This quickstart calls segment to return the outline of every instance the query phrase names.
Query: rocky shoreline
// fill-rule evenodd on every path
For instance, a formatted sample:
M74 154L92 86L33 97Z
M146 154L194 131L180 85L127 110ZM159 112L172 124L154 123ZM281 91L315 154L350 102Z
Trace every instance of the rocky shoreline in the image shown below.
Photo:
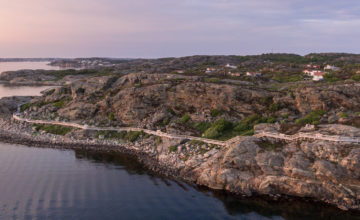
M334 146L326 147L329 143L320 142L302 143L303 146L296 146L296 143L291 143L284 147L270 150L260 146L260 139L253 137L240 138L238 143L234 143L233 146L208 150L201 153L196 152L184 159L183 151L187 148L194 148L191 144L162 138L161 143L156 143L160 140L156 136L144 137L133 143L125 142L120 144L118 140L104 139L89 139L85 131L76 131L70 136L61 136L44 133L40 134L35 132L30 124L14 122L10 116L0 118L0 141L14 144L63 149L77 149L106 152L119 152L132 156L152 172L158 174L207 187L216 190L222 190L242 196L261 196L274 199L285 198L292 198L309 199L313 201L322 201L344 210L360 211L359 187L358 182L359 169L358 165L360 160L358 147L349 150L347 159L342 157L342 161L350 161L347 167L348 171L341 173L338 168L330 167L334 162L327 163L324 159L312 158L306 158L302 153L317 153L319 157L325 157L330 158L339 153L334 150ZM312 171L305 170L305 166L313 162ZM170 151L168 146L177 146L175 151ZM345 175L350 175L351 179L344 180ZM302 152L296 152L296 147L300 147ZM319 153L319 145L324 149ZM282 143L274 143L278 146Z

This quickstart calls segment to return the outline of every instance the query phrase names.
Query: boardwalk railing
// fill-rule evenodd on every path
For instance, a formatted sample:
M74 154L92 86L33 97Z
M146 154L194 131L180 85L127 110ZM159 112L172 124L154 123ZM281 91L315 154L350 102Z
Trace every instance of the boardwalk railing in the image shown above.
M74 123L66 122L51 121L39 120L34 120L22 118L19 113L13 114L13 118L18 121L20 121L35 124L44 124L64 126L68 127L72 127L86 130L105 131L119 131L117 132L126 131L135 131L142 132L153 135L173 139L178 139L182 140L186 139L191 140L201 141L205 143L218 145L221 146L225 146L230 145L235 142L239 140L239 137L236 137L227 141L221 141L208 139L204 138L185 135L170 134L163 132L159 130L155 131L147 129L138 128L130 127L96 127ZM308 140L321 140L335 142L360 143L360 138L356 138L343 136L316 134L300 133L293 135L288 135L280 133L261 131L253 136L260 138L264 137L278 139L287 141Z
M305 140L319 140L335 142L343 142L356 143L360 143L360 138L342 136L334 135L328 135L318 134L320 133L315 134L301 133L301 132L294 135L287 135L279 133L263 131L253 136L255 136L260 138L263 137L267 137L271 138L284 140L288 141Z
M218 145L221 146L226 146L227 142L208 139L199 137L195 137L186 135L182 135L170 134L163 132L159 130L155 131L147 129L138 128L130 127L122 127L118 128L114 127L96 127L74 123L66 122L51 121L39 120L34 120L23 118L18 114L13 114L13 118L18 121L20 121L35 124L41 124L56 125L68 127L72 127L86 130L105 131L119 131L117 132L126 131L133 131L142 132L153 135L173 139L178 139L183 140L185 139L201 141L205 143Z

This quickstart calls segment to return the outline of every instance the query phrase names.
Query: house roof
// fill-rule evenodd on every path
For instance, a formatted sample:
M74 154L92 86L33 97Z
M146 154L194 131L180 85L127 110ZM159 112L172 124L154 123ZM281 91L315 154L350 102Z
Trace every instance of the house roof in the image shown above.
M318 71L316 72L314 72L313 75L316 76L322 76L326 73Z

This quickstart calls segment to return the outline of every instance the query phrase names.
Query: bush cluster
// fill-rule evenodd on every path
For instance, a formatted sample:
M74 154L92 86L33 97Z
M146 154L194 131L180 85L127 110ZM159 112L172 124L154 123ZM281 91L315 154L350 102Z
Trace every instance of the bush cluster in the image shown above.
M63 136L67 134L73 130L72 128L63 126L55 125L50 125L36 124L34 126L37 131L39 131L41 130L46 132L49 133L57 135L61 135Z
M325 111L321 110L316 110L318 111L314 111L308 114L304 117L296 120L295 123L297 124L304 125L309 124L318 125L320 123L321 115L322 117L325 113Z

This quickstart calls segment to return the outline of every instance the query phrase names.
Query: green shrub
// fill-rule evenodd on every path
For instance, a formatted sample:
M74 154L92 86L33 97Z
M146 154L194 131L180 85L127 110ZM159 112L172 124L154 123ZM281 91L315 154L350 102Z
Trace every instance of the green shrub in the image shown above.
M231 122L227 121L223 118L222 118L220 119L219 119L209 128L204 132L203 136L206 138L215 139L215 138L219 138L223 133L225 131L232 128L232 126L233 126Z
M67 103L72 99L70 98L64 98L62 99L57 101L53 103L53 106L57 108L63 108L66 104Z
M28 109L32 106L32 103L26 103L28 104L21 105L20 109L21 111L22 112L23 112Z
M222 112L220 110L216 109L212 109L211 111L211 115L212 117L216 117L222 115Z
M271 112L275 112L279 110L279 106L280 107L278 103L274 103L270 105L269 109Z
M162 125L164 126L168 125L170 121L168 117L164 118L162 121Z
M311 124L315 125L319 124L319 122L321 118L325 113L326 112L322 110L318 110L310 113L304 117L300 119L298 119L294 122L297 124L305 125L306 124Z
M198 122L194 124L193 123L192 128L193 128L198 131L202 133L204 133L207 129L211 127L212 123L208 122Z
M360 81L360 74L355 74L357 75L354 75L350 78L353 79L355 81Z
M282 118L287 119L289 119L287 118L291 115L289 113L285 113L287 114L282 115Z
M333 73L328 73L324 75L324 80L328 82L335 82L340 80L340 79L336 77Z
M126 136L126 140L131 141L129 142L133 142L137 140L143 133L144 132L136 131L131 131L129 132L128 132Z
M184 123L183 124L187 123L190 119L190 115L186 114L185 115L184 114L180 120L180 123Z
M215 127L211 127L205 131L203 135L203 137L213 139L217 138L221 136L221 134Z
M217 78L205 78L204 81L208 83L218 83L221 81Z
M169 148L169 152L176 152L177 150L177 146L170 146Z
M34 126L37 131L41 130L46 132L49 133L57 135L61 135L63 136L67 134L73 130L72 128L63 126L53 125L35 124Z
M349 116L348 113L344 112L342 113L341 113L339 117L342 118L347 118Z
M172 108L168 108L167 111L172 115L176 115L176 114Z
M238 123L237 124L234 129L237 132L243 132L253 128L254 125L258 123L261 118L259 115L255 114L253 114L244 119Z
M110 112L108 116L108 118L110 121L114 121L115 120L115 116L113 112Z

